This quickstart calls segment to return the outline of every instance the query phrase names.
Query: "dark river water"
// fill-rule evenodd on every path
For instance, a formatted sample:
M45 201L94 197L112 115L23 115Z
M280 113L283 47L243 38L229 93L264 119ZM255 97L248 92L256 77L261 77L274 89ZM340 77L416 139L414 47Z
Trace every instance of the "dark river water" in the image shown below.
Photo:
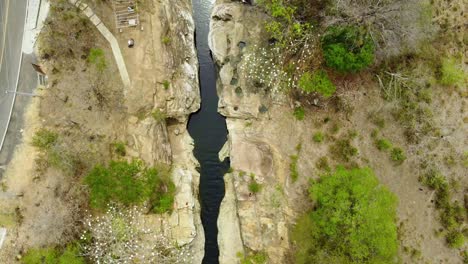
M209 24L211 11L215 0L192 0L193 4L193 10L196 28L196 45L198 54L200 87L201 93L201 108L198 112L191 115L188 125L188 130L195 143L194 154L200 164L199 170L201 175L200 188L201 218L205 234L205 256L203 260L203 264L215 264L220 262L218 260L219 252L217 241L217 220L219 213L220 204L224 196L224 183L223 176L227 171L229 167L229 160L220 161L218 157L219 152L227 140L227 130L225 118L217 112L218 98L216 86L217 71L209 49L208 42Z

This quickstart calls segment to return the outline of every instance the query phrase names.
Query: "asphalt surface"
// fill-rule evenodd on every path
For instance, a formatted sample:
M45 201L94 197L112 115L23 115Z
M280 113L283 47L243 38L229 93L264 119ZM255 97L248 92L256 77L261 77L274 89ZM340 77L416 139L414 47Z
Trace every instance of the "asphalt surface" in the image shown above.
M14 102L14 93L7 93L7 91L15 91L18 83L18 92L31 92L37 85L37 75L30 64L35 61L34 55L22 54L22 41L24 30L27 4L27 0L0 0L0 17L1 21L0 26L0 50L1 54L0 58L1 62L0 71L0 140L5 137L2 149L0 151L0 179L3 173L1 167L5 165L10 161L16 145L21 142L21 129L23 125L22 117L27 104L31 99L29 96L17 95ZM11 106L14 105L11 120L9 120Z

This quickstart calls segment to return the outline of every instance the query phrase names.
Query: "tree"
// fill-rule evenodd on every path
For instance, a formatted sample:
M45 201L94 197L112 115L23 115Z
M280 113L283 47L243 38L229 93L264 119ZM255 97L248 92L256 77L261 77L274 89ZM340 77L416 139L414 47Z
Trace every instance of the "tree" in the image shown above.
M367 67L372 64L374 57L374 45L371 38L363 28L349 26L345 27L332 27L328 28L325 34L322 38L322 48L325 61L328 66L340 72L357 72Z
M300 218L293 232L293 238L296 243L296 263L394 263L397 255L398 246L395 219L397 200L393 194L380 184L370 168L357 168L349 170L340 167L331 175L323 176L320 182L313 184L309 190L311 199L316 202L316 209Z

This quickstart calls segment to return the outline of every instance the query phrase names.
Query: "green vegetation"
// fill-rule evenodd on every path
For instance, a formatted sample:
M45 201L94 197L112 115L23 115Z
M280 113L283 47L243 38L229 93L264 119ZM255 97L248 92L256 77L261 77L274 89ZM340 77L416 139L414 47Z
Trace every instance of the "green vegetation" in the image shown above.
M251 180L248 186L249 191L254 194L256 194L261 191L262 187L261 184L260 184L256 181L254 176L251 176Z
M95 166L83 181L88 185L90 192L90 203L91 207L99 210L105 209L109 203L118 203L127 206L141 204L146 201L150 201L151 210L156 213L162 213L171 211L175 192L175 186L170 178L169 171L165 168L145 168L142 163L138 161L134 161L130 163L126 161L111 161L108 167L100 165Z
M327 66L332 68L340 72L356 72L366 68L373 63L374 55L374 45L368 33L362 28L347 26L345 27L329 27L322 39L322 46L324 58Z
M239 259L241 264L263 264L267 263L268 257L266 253L262 252L254 252L247 255L245 255L238 251L237 256Z
M386 151L390 150L393 146L391 142L388 139L382 138L377 140L376 139L375 143L378 150L382 151Z
M59 142L59 137L58 133L42 128L35 133L32 140L32 145L39 149L41 152L36 160L37 168L39 172L43 172L50 166L60 169L64 172L68 174L73 174L77 168L78 162L76 158L70 154L70 152L64 145Z
M308 72L304 73L299 80L299 87L304 91L308 93L316 92L322 95L323 97L328 98L334 94L336 90L335 86L330 80L326 72L322 70L312 73Z
M37 131L33 137L32 141L32 145L40 149L41 150L47 150L51 148L56 144L58 139L58 135L57 133L44 128L41 128L41 129Z
M302 121L305 117L305 111L303 107L301 106L297 106L299 107L295 107L293 114L296 119L300 121Z
M317 143L321 143L323 141L324 137L323 133L321 132L318 132L314 133L313 137L313 141Z
M88 62L94 65L95 65L97 70L102 73L107 67L107 65L105 57L104 52L102 49L96 48L91 48L89 52L88 58Z
M164 36L162 39L162 43L165 45L167 45L171 43L171 38L168 36Z
M154 119L155 120L159 122L160 122L164 121L167 117L166 114L162 111L158 109L154 110L151 114Z
M85 260L79 256L79 252L78 247L74 246L68 246L62 251L51 247L47 248L33 249L29 250L22 259L21 262L24 264L84 264Z
M318 183L312 185L309 190L311 199L316 202L316 209L300 218L295 227L292 236L296 246L295 263L299 264L306 263L344 263L348 264L383 263L393 263L397 256L398 246L396 220L396 211L397 199L392 193L379 183L371 170L367 168L362 169L358 168L350 170L339 167L334 173L322 177Z
M449 86L456 85L462 85L466 77L465 73L461 67L454 58L446 58L442 60L440 82L443 85Z
M404 152L401 148L397 147L396 147L391 150L391 156L392 162L393 160L395 164L400 165L406 160L406 156Z
M162 83L165 90L168 90L170 87L170 82L168 80L164 80Z
M290 158L290 175L293 182L294 182L298 179L299 175L298 168L297 170L298 157L299 159L298 155L291 155Z
M317 168L324 171L330 171L331 169L331 168L329 164L328 159L326 156L322 156L324 157L320 157L317 162L316 165Z
M122 142L118 141L120 142L115 142L112 144L113 150L115 153L122 157L126 155L126 146L125 142Z
M334 158L335 158L339 161L345 162L349 162L350 161L352 157L356 156L358 154L358 150L351 144L350 139L339 139L330 147L330 151Z
M452 202L450 187L446 178L437 170L433 168L429 168L426 173L419 178L420 182L436 192L435 201L435 205L439 212L441 224L447 232L446 238L447 244L451 247L458 248L464 245L464 237L461 229L466 215L466 210L457 202Z

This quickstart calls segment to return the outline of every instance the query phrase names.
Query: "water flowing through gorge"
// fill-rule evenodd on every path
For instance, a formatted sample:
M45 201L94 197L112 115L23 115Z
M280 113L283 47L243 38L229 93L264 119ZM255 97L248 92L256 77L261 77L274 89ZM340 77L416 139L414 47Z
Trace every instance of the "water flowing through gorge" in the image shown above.
M218 98L216 87L217 70L211 56L208 40L210 17L211 11L215 0L192 0L193 4L193 11L196 29L196 43L199 65L199 73L201 96L201 109L196 113L191 116L188 125L188 130L195 143L194 154L200 164L200 190L201 218L205 234L205 256L202 263L209 264L218 263L219 250L217 240L217 220L221 202L224 196L224 183L223 176L229 168L229 160L219 161L218 153L226 142L228 133L225 118L217 112Z

